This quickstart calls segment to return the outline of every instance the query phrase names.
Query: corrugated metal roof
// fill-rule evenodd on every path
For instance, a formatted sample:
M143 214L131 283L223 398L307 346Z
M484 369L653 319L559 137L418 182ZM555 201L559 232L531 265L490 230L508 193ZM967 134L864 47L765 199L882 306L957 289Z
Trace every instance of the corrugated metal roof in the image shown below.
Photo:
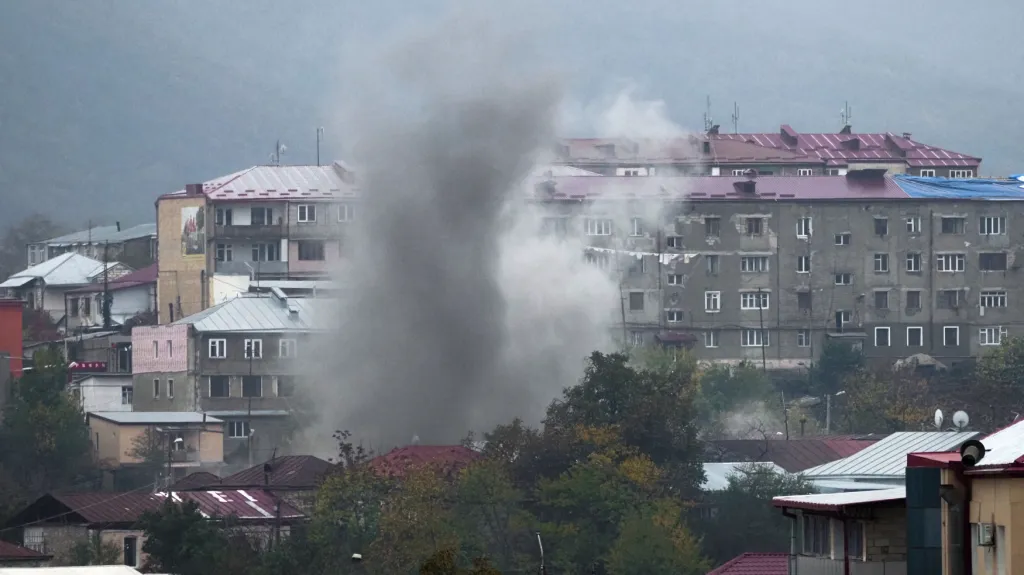
M985 455L974 469L990 467L1004 467L1024 463L1024 421L1019 421L986 437L981 440L985 448Z
M162 412L90 412L88 416L94 416L120 424L171 424L202 423L204 419L204 414L196 412L176 412L172 411ZM223 423L223 421L205 414L206 423Z
M290 298L282 300L272 295L255 296L244 294L174 322L177 325L192 325L197 332L296 332L325 330L330 327L331 320L330 307L333 301L319 298ZM294 314L289 312L288 305L294 306L299 312Z
M789 575L789 555L785 553L751 553L742 554L711 571L706 575Z
M336 164L324 166L255 166L224 176L203 183L203 193L209 198L215 200L229 200L236 199L249 201L258 200L305 199L315 200L338 199L354 196L356 188L354 184L345 180L343 167Z
M128 492L122 493L92 492L85 493L51 494L39 499L36 503L52 498L89 524L112 523L132 523L138 520L144 512L158 510L168 497L168 493ZM244 490L171 491L169 495L173 501L180 503L190 501L197 503L200 512L208 517L223 517L234 516L242 520L262 520L274 518L275 498L264 490ZM282 500L280 512L282 519L293 519L305 517L302 513Z
M103 262L75 253L69 252L55 257L13 275L7 280L0 287L20 287L24 282L19 285L9 285L15 280L20 281L24 278L40 279L48 285L57 286L86 285L90 283L90 279L103 270ZM121 264L117 262L107 262L110 268Z
M803 470L837 460L873 445L875 441L825 438L805 438L790 440L714 440L710 445L717 453L717 457L722 458L733 456L750 461L759 461L772 462L790 473L802 472Z
M369 466L379 474L396 477L401 477L408 469L426 466L437 466L443 471L448 472L461 468L479 458L480 454L466 447L460 445L452 446L411 445L394 449L386 454L377 457L370 461Z
M718 462L714 463L704 463L703 467L705 475L705 480L700 489L707 491L719 491L727 489L729 485L729 478L733 476L743 474L746 469L752 465L756 465L760 468L767 468L776 473L784 475L787 473L785 469L773 463L767 462L729 462L723 463Z
M50 556L34 550L12 543L6 541L0 540L0 561L25 561L45 559Z
M960 179L895 175L894 179L898 186L913 198L930 199L988 200L993 201L1024 200L1024 186L1020 181L1001 179L986 179L976 178Z
M805 470L802 474L809 479L822 478L887 478L904 477L907 464L907 455L916 452L954 451L961 443L978 435L976 432L899 432L890 435L878 442L851 456Z
M77 244L98 243L108 242L117 243L144 237L156 237L157 227L155 223L147 223L123 229L119 231L116 225L110 226L99 226L84 230L75 232L40 242L34 242L55 246L61 246Z
M315 489L321 479L333 466L330 462L308 455L295 455L278 457L265 463L259 464L224 478L220 481L223 486L238 487L258 487L304 489ZM270 464L271 472L266 476L264 469L265 464Z
M110 291L122 290L156 283L158 275L157 264L154 264L127 274L112 281L108 281L106 288ZM100 292L104 290L104 285L101 283L95 283L82 288L68 291L67 293L89 293Z
M170 488L171 491L181 491L197 489L214 489L220 482L220 478L213 473L200 471L192 473L177 481Z
M776 507L827 510L837 510L843 507L902 500L906 498L906 487L896 487L889 489L820 494L775 497L772 504Z

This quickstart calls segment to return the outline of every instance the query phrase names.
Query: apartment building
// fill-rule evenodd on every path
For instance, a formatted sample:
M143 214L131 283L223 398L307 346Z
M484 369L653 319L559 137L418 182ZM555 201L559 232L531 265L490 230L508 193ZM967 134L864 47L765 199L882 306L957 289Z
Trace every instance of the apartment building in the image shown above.
M1021 328L1021 317L1013 308L1024 293L1019 286L1015 229L1024 229L1024 192L1016 181L956 180L885 175L884 170L855 170L844 176L816 176L646 178L586 177L550 178L537 188L537 201L551 207L554 228L589 236L588 260L621 275L623 334L634 345L657 342L692 347L699 357L725 362L754 361L769 368L805 367L820 351L826 339L844 339L862 347L867 357L894 361L920 352L953 362L973 356ZM633 217L610 215L635 210ZM662 207L652 219L651 204Z
M168 323L201 311L243 290L254 280L297 281L324 280L341 255L341 242L346 228L356 217L354 202L356 189L352 172L338 162L327 166L256 166L200 184L188 184L183 191L161 196L157 202L159 250L158 295L159 323Z
M239 465L268 459L277 448L279 454L286 445L295 409L296 390L307 371L301 359L307 346L312 345L316 334L325 331L322 326L330 301L316 298L290 298L276 287L271 294L239 296L167 325L134 328L132 335L134 395L133 406L135 412L202 412L225 422L224 455L226 463Z
M929 177L972 178L979 174L981 158L914 141L909 133L898 134L888 133L856 134L849 125L837 133L799 133L787 124L774 133L723 134L715 126L706 133L671 139L643 139L609 138L565 139L556 144L554 163L588 170L611 176L707 175L716 176L742 175L746 170L755 169L762 175L791 175L795 176L844 175L848 170L869 169L884 169L891 174L901 173Z
M122 229L120 222L110 226L98 226L27 245L29 267L33 266L66 253L74 253L90 258L102 261L119 261L135 269L143 268L155 263L157 229L154 223L142 224Z

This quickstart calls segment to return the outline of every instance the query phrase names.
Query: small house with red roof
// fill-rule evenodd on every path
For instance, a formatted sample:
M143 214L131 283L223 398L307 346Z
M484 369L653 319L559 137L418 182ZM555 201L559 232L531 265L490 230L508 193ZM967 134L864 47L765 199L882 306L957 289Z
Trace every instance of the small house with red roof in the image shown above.
M789 556L785 553L743 553L708 573L707 575L789 575Z
M9 567L18 567L25 568L46 566L53 556L6 541L0 540L0 568Z

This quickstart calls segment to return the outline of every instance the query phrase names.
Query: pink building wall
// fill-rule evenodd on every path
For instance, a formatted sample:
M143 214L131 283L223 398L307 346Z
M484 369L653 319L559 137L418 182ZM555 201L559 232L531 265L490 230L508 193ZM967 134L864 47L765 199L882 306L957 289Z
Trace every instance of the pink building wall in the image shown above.
M135 327L132 331L132 374L160 372L183 372L188 370L188 325L164 325L158 326ZM169 351L167 341L171 342Z
M341 258L341 249L340 242L329 240L325 242L325 261L301 261L298 257L298 241L290 240L288 250L288 264L290 273L330 272L333 267Z

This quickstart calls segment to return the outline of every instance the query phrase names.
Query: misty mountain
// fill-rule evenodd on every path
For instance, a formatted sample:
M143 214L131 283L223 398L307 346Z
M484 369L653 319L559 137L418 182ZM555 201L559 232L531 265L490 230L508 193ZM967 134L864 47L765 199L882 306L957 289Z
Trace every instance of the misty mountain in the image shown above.
M357 38L384 39L439 16L438 3L391 0L369 2L236 0L141 3L110 0L8 0L0 14L0 227L39 209L76 227L88 220L135 222L153 219L155 196L257 163L266 163L278 137L288 146L285 163L314 163L316 126L329 127L322 157L333 160L348 143L332 123L332 109L346 98L344 61L375 58L371 47L362 52ZM548 66L564 71L570 98L584 106L611 96L626 80L637 83L640 97L664 100L673 119L686 128L700 128L706 95L711 95L714 120L730 132L733 100L740 104L740 131L774 131L782 122L804 132L837 130L843 102L851 102L854 131L910 131L921 141L984 157L983 173L1004 175L1019 170L1016 139L1024 125L1012 106L1021 99L1024 47L993 31L995 23L1017 20L1023 11L1010 0L991 1L970 11L947 10L935 2L866 0L857 4L792 0L786 3L637 1L575 0L543 4L532 1L493 3L495 21L517 27L525 44L538 46ZM582 121L566 126L567 135L584 135L593 128Z

